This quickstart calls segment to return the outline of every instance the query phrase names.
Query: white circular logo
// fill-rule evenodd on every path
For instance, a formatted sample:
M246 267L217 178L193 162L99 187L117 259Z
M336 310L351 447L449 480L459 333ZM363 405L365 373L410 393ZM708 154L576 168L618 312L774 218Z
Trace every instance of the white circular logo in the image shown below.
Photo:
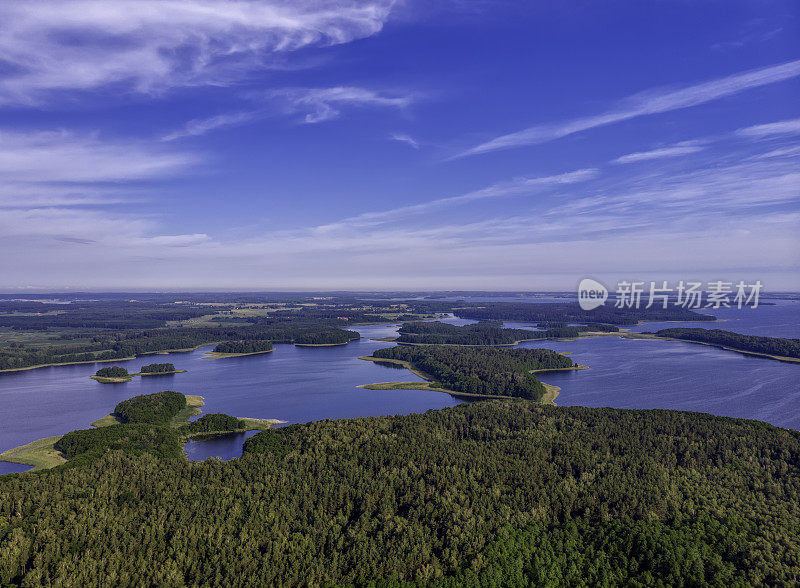
M604 285L590 278L586 278L580 281L578 288L578 299L580 307L587 312L604 304L608 297L608 290Z

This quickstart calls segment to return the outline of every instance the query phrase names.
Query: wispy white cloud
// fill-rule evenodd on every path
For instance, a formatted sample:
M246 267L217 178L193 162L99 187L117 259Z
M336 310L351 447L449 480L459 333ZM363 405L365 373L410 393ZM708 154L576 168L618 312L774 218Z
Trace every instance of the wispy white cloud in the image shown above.
M500 136L459 153L454 157L461 157L485 153L493 151L543 143L587 130L642 116L667 112L694 106L739 93L749 89L790 79L800 75L800 60L749 71L675 90L656 89L629 97L616 109L597 115L574 119L551 124L538 125L516 132Z
M800 118L758 125L737 129L736 134L746 137L760 138L772 136L800 134Z
M779 148L753 156L754 159L765 159L774 158L793 157L800 156L800 145L796 145L797 146Z
M436 209L459 205L474 201L523 194L534 194L541 193L545 189L589 180L597 175L598 169L582 169L557 175L528 178L520 178L507 182L502 182L471 192L457 196L441 198L414 205L404 206L377 212L368 212L330 224L317 227L316 231L337 231L343 228L348 228L380 225L413 215L426 213Z
M161 141L171 141L183 138L203 135L217 129L232 127L241 125L259 118L263 113L259 111L243 111L232 113L222 114L206 118L194 119L188 122L182 127L162 137Z
M390 139L407 144L415 149L419 149L420 147L419 142L409 135L404 133L393 133L390 135Z
M371 107L403 109L409 106L415 99L414 95L407 93L402 94L396 93L382 92L366 88L347 86L325 88L284 88L269 92L269 96L282 102L286 112L291 114L298 113L302 114L304 123L317 123L337 118L345 108L364 107Z
M0 131L0 216L7 220L23 214L23 218L37 218L25 215L25 211L45 211L63 210L67 207L87 207L146 201L148 195L140 185L141 181L150 181L176 176L204 161L204 157L195 153L168 148L163 145L134 140L105 139L95 134L83 134L60 130L41 132ZM66 229L64 223L53 223L58 232ZM15 231L24 228L24 223L15 224Z
M395 0L295 0L291 2L250 0L38 0L34 2L0 2L0 62L3 66L0 78L0 103L38 103L64 90L90 90L114 84L139 92L152 93L179 86L229 84L259 70L284 66L288 53L307 47L340 44L379 33Z
M487 217L485 208L467 220L436 214L434 223L410 218L403 210L292 230L259 230L248 237L221 240L200 231L166 235L157 217L137 212L125 213L52 207L0 214L0 247L11 254L0 256L0 276L26 276L28 282L70 285L78 274L84 287L206 287L223 284L228 288L250 287L361 288L515 288L570 287L571 276L587 274L642 279L696 276L762 279L770 288L795 286L799 260L796 251L800 178L795 160L750 161L727 166L711 158L697 163L696 170L677 174L666 170L641 174L577 172L557 176L512 180L458 197L433 200L425 212L450 204L517 193L527 194L540 183L563 187L549 197L520 200L515 214L506 206L502 215ZM88 271L111 261L128 267L126 276ZM764 268L764 259L770 259L769 269L752 276L752 268ZM142 276L134 285L131 276ZM214 282L207 282L210 268Z
M45 182L115 182L163 177L198 163L201 159L198 155L160 148L138 141L104 140L94 135L78 134L66 131L38 132L29 133L0 131L0 180L13 183L41 184Z
M705 147L697 142L692 141L682 143L642 152L637 152L622 156L613 160L613 163L624 164L657 159L676 157L696 153L703 150Z

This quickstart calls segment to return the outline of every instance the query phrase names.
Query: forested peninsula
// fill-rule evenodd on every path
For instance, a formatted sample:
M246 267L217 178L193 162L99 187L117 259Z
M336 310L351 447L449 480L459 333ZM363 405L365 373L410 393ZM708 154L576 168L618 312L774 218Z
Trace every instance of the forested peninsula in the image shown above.
M175 391L164 391L133 397L116 405L114 412L92 423L93 428L73 431L59 437L44 439L22 447L9 450L0 455L3 460L32 465L38 469L59 468L72 468L92 463L110 452L120 451L128 455L138 455L147 454L166 459L186 459L182 446L192 437L226 434L257 429L262 430L280 422L272 419L239 418L220 413L207 414L190 423L189 418L200 414L203 401L200 396L187 396Z
M741 334L725 330L694 328L671 328L657 331L655 334L660 337L678 339L691 342L704 343L739 351L779 358L789 358L800 359L800 339L794 339L767 337Z
M568 357L546 349L512 349L485 347L428 346L420 347L409 347L399 346L377 350L371 356L362 359L402 362L411 370L430 380L429 388L482 397L516 397L541 401L549 389L533 375L533 371L576 368L575 364Z
M569 338L581 336L586 333L593 332L611 333L619 332L619 328L613 325L593 323L577 326L569 326L565 324L543 330L504 328L502 321L488 320L472 324L459 326L437 321L404 323L398 330L399 336L396 340L400 344L423 345L465 345L478 346L513 345L522 341Z
M171 430L141 423L106 427L109 443L74 438L68 449L78 461L84 447L106 447L82 465L31 474L13 474L0 478L0 584L169 585L388 585L451 586L520 585L794 585L800 575L800 434L761 423L685 412L548 407L524 400L496 400L406 416L321 421L266 431L246 441L244 457L230 461L189 462L178 455Z

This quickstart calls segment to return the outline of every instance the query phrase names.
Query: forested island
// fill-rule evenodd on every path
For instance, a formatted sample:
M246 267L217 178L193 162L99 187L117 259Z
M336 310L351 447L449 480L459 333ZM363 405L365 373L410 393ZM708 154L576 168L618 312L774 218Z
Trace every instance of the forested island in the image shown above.
M143 366L140 369L139 375L143 376L148 375L161 375L185 372L187 370L177 370L173 363L156 363Z
M244 340L242 341L230 341L218 344L209 355L212 357L230 357L257 354L271 352L274 348L271 341L267 340Z
M100 368L91 378L103 383L109 383L126 382L131 380L134 374L129 374L126 368L116 366Z
M573 361L568 357L546 349L512 349L485 347L430 346L420 347L407 347L399 346L377 350L371 356L362 359L403 362L422 377L431 380L430 388L482 397L517 397L541 401L547 392L548 388L533 375L534 371L575 368Z
M356 331L339 329L330 329L307 333L297 336L294 340L294 344L298 346L316 346L343 345L360 338L360 334Z
M523 329L503 328L502 321L487 320L472 324L459 326L437 321L429 322L411 322L403 324L397 332L401 335L395 340L402 344L425 344L470 345L474 346L489 345L513 345L522 341L545 339L555 339L579 337L588 332L597 332L608 333L619 332L619 328L613 325L594 323L577 326L568 326L564 322L556 327L538 331Z
M91 378L101 383L117 383L130 381L134 376L142 376L163 375L181 373L185 373L187 370L177 370L173 363L160 363L143 366L138 373L129 373L126 368L115 366L107 367L99 369Z
M262 432L246 441L244 457L230 461L189 462L179 455L178 431L145 423L117 425L96 431L103 440L75 434L62 443L72 465L36 474L13 474L0 478L0 584L55 585L112 583L118 585L401 585L402 581L425 586L550 585L795 585L800 574L800 433L760 423L687 412L549 407L523 400L499 400L404 416L321 421Z
M789 358L800 359L800 339L794 339L767 337L741 334L725 330L694 328L671 328L657 331L655 334L660 337L678 339L693 342L704 343L740 351L779 358Z

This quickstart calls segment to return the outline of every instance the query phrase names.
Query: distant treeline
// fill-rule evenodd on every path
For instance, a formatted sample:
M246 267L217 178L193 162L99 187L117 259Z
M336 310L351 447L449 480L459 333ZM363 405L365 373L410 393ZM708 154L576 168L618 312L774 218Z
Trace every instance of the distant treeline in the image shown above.
M168 424L174 416L186 407L186 399L183 394L173 391L165 391L151 394L137 396L119 403L113 412L123 423L143 423L161 425Z
M489 345L512 344L520 340L541 338L536 331L517 329L503 329L501 321L485 321L463 326L457 326L447 323L434 321L432 322L411 322L403 324L398 331L400 335L397 342L412 343L440 344L475 345Z
M214 352L219 353L241 353L239 354L264 352L272 350L273 348L272 342L268 340L250 340L248 341L230 341L218 344L214 349Z
M127 377L129 374L126 368L118 367L120 366L115 366L111 367L105 367L98 370L94 375L98 377L111 378L116 378Z
M227 308L212 306L178 305L171 303L136 302L115 300L113 301L77 301L70 304L62 304L27 302L4 302L0 307L1 313L37 313L37 316L19 316L0 314L0 327L8 327L24 330L42 330L50 328L113 329L135 329L165 327L168 321L180 321L216 313Z
M181 454L176 432L150 425L119 425L65 437L62 445L76 463L93 453L101 457L82 467L0 477L0 585L241 586L687 586L794 586L800 576L800 433L757 422L688 412L543 406L520 400L465 403L453 408L403 416L320 421L262 432L247 440L241 460L189 462Z
M431 322L413 322L404 324L398 331L400 335L397 340L399 343L420 344L473 345L509 345L522 340L528 340L576 337L587 331L618 332L618 326L603 324L592 324L577 326L562 326L541 331L521 329L502 328L502 321L491 320L460 326L435 321Z
M141 367L140 372L143 373L153 373L172 372L176 371L174 364L170 363L157 363L146 365Z
M544 385L532 374L530 370L565 368L574 366L572 360L551 350L541 349L510 349L506 348L439 346L409 347L400 346L377 350L372 354L375 358L407 361L416 369L432 376L441 387L458 392L490 396L508 396L539 400L546 391Z
M273 323L211 327L175 327L159 329L86 333L94 339L91 344L37 347L11 344L0 348L0 369L11 369L55 363L87 362L105 360L120 359L158 351L193 348L213 342L256 340L268 340L274 343L293 343L297 340L309 340L318 335L320 339L333 342L342 342L357 338L357 333L340 329L325 321L317 322L301 320L281 320Z
M657 331L655 335L691 341L695 341L728 347L735 349L770 355L796 358L800 358L800 339L776 338L741 334L729 331L715 329L711 330L699 328L670 328Z
M714 316L701 314L680 307L670 306L666 309L661 308L639 309L631 308L619 309L612 306L602 306L586 312L576 302L562 303L515 303L497 302L483 304L479 307L455 308L452 311L457 317L476 320L485 320L489 319L534 322L598 323L617 325L635 325L639 320L652 321L696 321L715 320Z

